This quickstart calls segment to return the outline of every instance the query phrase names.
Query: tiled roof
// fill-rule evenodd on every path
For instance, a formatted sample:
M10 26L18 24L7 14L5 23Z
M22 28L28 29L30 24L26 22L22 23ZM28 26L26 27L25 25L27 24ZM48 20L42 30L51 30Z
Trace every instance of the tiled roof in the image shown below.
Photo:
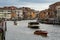
M10 7L4 6L6 7L0 8L0 9L11 10L19 9L17 7L13 6L8 6Z

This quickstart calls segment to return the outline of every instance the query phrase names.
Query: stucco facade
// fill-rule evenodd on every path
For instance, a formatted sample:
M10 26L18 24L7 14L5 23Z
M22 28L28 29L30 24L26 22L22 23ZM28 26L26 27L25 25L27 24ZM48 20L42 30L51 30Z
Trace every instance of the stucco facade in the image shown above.
M10 7L4 7L0 8L0 18L4 18L9 19L15 17L13 18L18 18L18 14L20 18L20 15L22 15L22 10L18 9L19 8L12 6L8 6Z

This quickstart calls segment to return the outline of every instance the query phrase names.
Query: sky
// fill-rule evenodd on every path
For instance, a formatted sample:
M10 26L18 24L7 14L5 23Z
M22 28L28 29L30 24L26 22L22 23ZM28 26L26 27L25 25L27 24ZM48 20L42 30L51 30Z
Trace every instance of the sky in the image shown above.
M12 6L21 7L29 7L36 10L41 10L48 9L50 7L48 6L56 2L59 2L60 0L0 0L0 7L8 6Z

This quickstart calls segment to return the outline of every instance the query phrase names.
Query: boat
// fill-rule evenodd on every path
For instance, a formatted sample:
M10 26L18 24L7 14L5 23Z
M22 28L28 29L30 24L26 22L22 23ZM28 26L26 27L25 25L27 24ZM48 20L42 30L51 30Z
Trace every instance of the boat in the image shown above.
M60 25L60 22L56 20L48 20L48 19L44 21L38 19L37 22L47 24L59 25Z
M28 24L28 28L32 28L37 29L39 28L39 23L37 22L29 22Z
M48 32L46 31L41 30L37 30L33 33L36 35L38 35L47 36Z

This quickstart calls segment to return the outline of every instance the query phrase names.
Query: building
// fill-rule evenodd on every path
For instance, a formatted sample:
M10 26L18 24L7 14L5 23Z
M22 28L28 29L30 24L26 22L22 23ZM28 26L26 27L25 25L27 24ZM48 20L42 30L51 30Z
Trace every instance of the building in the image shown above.
M23 11L23 19L35 19L36 17L36 12L34 10L27 7L22 7Z
M21 10L18 8L14 6L10 6L8 7L4 7L0 8L0 18L12 19L14 18L19 19L20 15L22 15L22 10Z
M24 7L18 8L14 6L12 6L6 7L8 6L0 8L0 18L13 19L19 19L17 20L26 19L36 19L37 17L37 12L33 9L26 7Z
M39 19L42 20L46 20L47 19L51 22L56 23L60 23L60 2L56 2L56 3L50 5L48 9L46 10L44 10L40 11L39 15Z
M49 7L53 12L55 15L55 17L56 21L60 22L60 2L57 2L49 6Z
M12 13L8 11L3 8L0 8L0 18L5 18L9 19L11 17L10 13Z
M47 9L45 10L40 11L38 18L41 20L45 20L48 19L48 13Z

